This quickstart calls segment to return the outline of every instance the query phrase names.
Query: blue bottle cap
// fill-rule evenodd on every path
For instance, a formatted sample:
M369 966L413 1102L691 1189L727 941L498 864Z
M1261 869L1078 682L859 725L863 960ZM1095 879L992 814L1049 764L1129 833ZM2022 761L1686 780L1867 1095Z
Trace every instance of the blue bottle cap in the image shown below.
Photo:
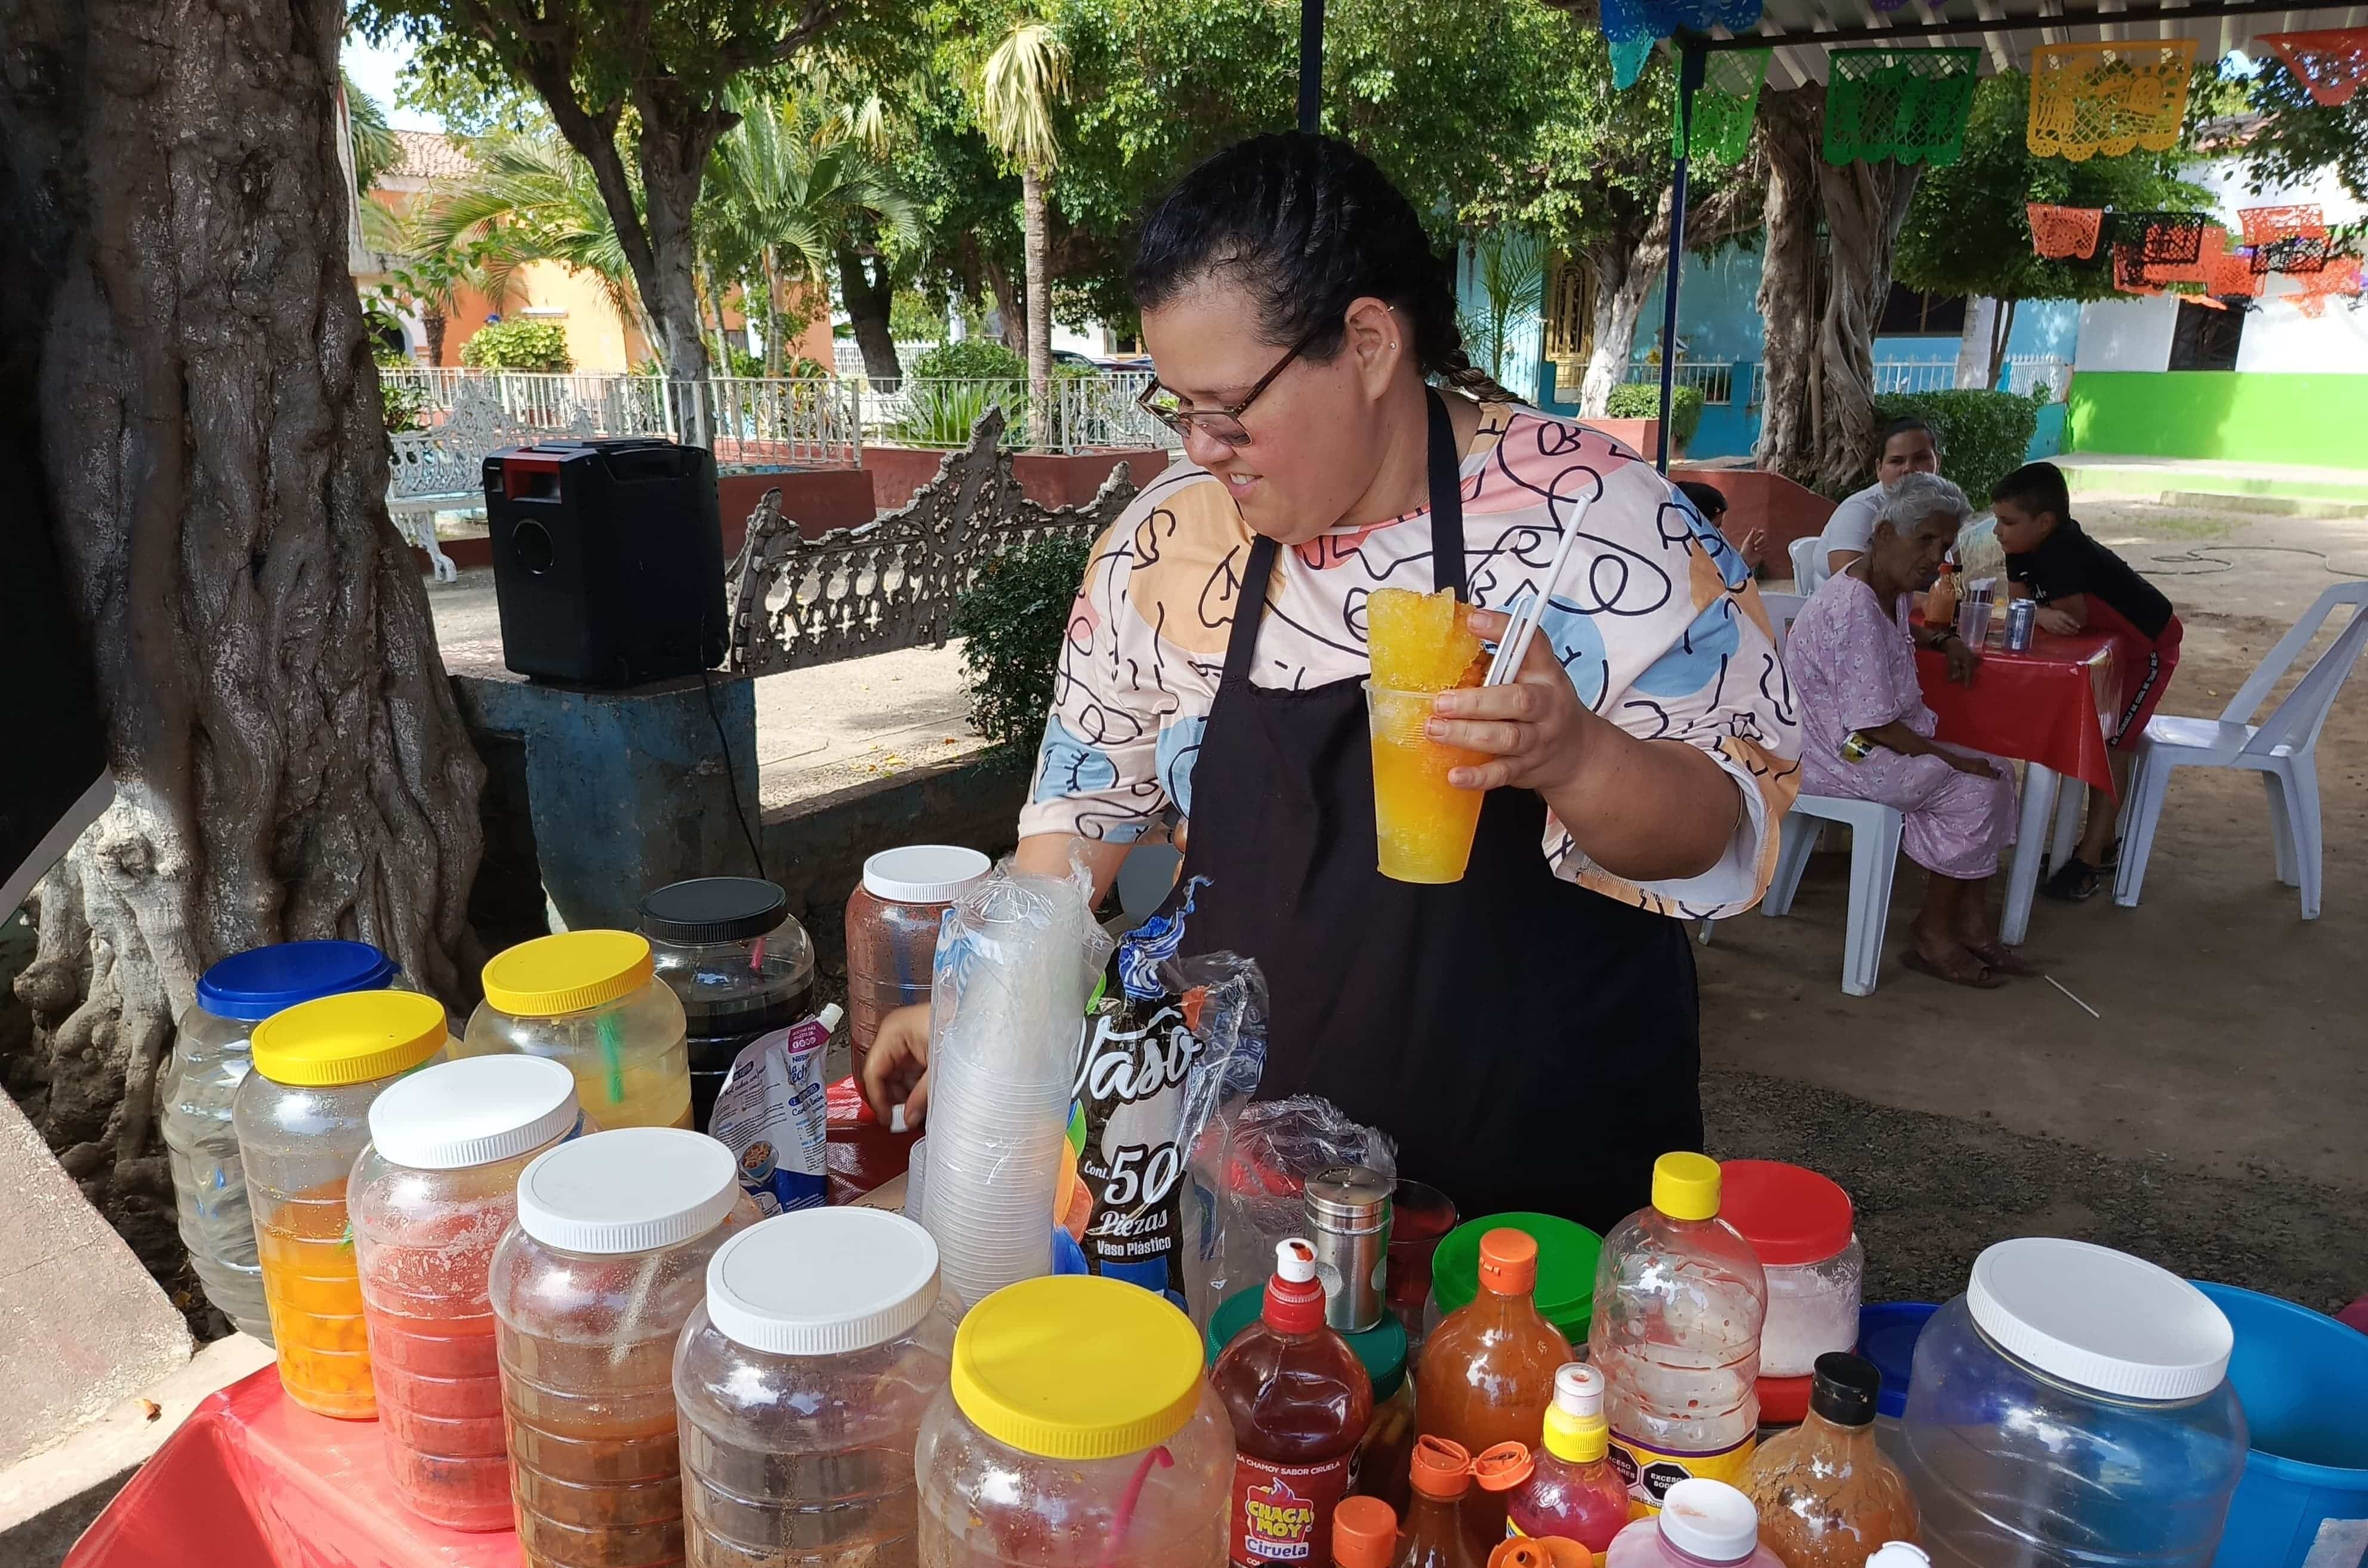
M256 1023L290 1006L327 995L385 988L399 971L398 966L371 944L341 940L308 940L266 946L226 958L209 969L196 986L197 1004L217 1017Z
M1893 1302L1864 1305L1861 1311L1858 1354L1874 1364L1882 1378L1876 1409L1879 1415L1896 1420L1902 1416L1907 1401L1914 1349L1927 1322L1939 1310L1936 1302Z

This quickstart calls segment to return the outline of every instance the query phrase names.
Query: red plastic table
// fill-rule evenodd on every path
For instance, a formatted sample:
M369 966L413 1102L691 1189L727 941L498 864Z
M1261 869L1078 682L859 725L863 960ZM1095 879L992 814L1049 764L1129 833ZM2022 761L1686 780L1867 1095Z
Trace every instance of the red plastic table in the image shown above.
M2059 864L2075 846L2079 794L2064 796L2059 812L2059 780L2066 776L2112 791L2106 740L2118 697L2111 638L2101 634L2058 635L2034 630L2032 647L2020 653L1989 646L1970 686L1949 681L1945 655L1920 649L1916 656L1923 698L1938 718L1937 740L2025 764L2017 839L2009 873L1999 936L2004 944L2020 944L2027 934L2042 859L2040 847L2050 839L2051 857Z

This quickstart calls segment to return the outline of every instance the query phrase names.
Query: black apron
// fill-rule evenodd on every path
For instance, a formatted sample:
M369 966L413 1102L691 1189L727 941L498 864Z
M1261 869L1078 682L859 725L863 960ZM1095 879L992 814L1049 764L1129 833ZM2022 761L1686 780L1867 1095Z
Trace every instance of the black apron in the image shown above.
M1192 878L1204 878L1183 941L1190 953L1230 950L1257 960L1269 989L1269 1042L1259 1098L1315 1093L1397 1141L1400 1175L1442 1187L1465 1217L1518 1210L1558 1213L1603 1233L1647 1202L1654 1158L1702 1146L1696 976L1685 925L1582 889L1552 874L1542 848L1545 804L1532 790L1501 788L1486 796L1465 878L1451 885L1404 884L1379 875L1366 706L1357 677L1304 690L1258 687L1249 679L1277 545L1260 535L1249 555L1218 688L1195 764L1187 852L1169 913ZM1430 394L1429 457L1434 585L1466 595L1459 460L1445 403Z

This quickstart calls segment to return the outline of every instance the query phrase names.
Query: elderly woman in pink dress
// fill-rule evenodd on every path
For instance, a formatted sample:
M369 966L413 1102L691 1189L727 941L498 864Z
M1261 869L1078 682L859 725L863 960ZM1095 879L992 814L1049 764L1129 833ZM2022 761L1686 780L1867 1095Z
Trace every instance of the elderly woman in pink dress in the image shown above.
M1952 983L1987 990L2031 968L1999 942L1987 902L1987 882L2015 835L2015 788L2005 767L1934 744L1936 722L1918 687L1914 647L1918 643L1945 652L1952 680L1975 679L1979 657L1949 628L1910 628L1907 595L1931 583L1971 509L1959 487L1932 474L1908 474L1884 494L1868 551L1822 585L1803 607L1788 635L1784 657L1797 702L1803 735L1801 784L1804 793L1875 801L1904 812L1903 849L1930 874L1926 897L1913 926L1914 945L1901 956L1909 967Z

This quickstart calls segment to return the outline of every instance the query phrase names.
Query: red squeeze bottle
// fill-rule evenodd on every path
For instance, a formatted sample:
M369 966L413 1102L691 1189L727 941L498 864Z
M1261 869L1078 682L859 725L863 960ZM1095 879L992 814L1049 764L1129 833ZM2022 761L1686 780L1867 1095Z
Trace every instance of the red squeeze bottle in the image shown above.
M1310 1242L1293 1238L1277 1245L1277 1270L1268 1284L1260 1320L1236 1337L1218 1358L1210 1379L1233 1424L1236 1446L1228 1530L1228 1560L1238 1568L1263 1568L1272 1563L1321 1564L1332 1557L1334 1516L1349 1488L1353 1460L1372 1417L1372 1390L1368 1373L1343 1339L1325 1321L1325 1297Z

